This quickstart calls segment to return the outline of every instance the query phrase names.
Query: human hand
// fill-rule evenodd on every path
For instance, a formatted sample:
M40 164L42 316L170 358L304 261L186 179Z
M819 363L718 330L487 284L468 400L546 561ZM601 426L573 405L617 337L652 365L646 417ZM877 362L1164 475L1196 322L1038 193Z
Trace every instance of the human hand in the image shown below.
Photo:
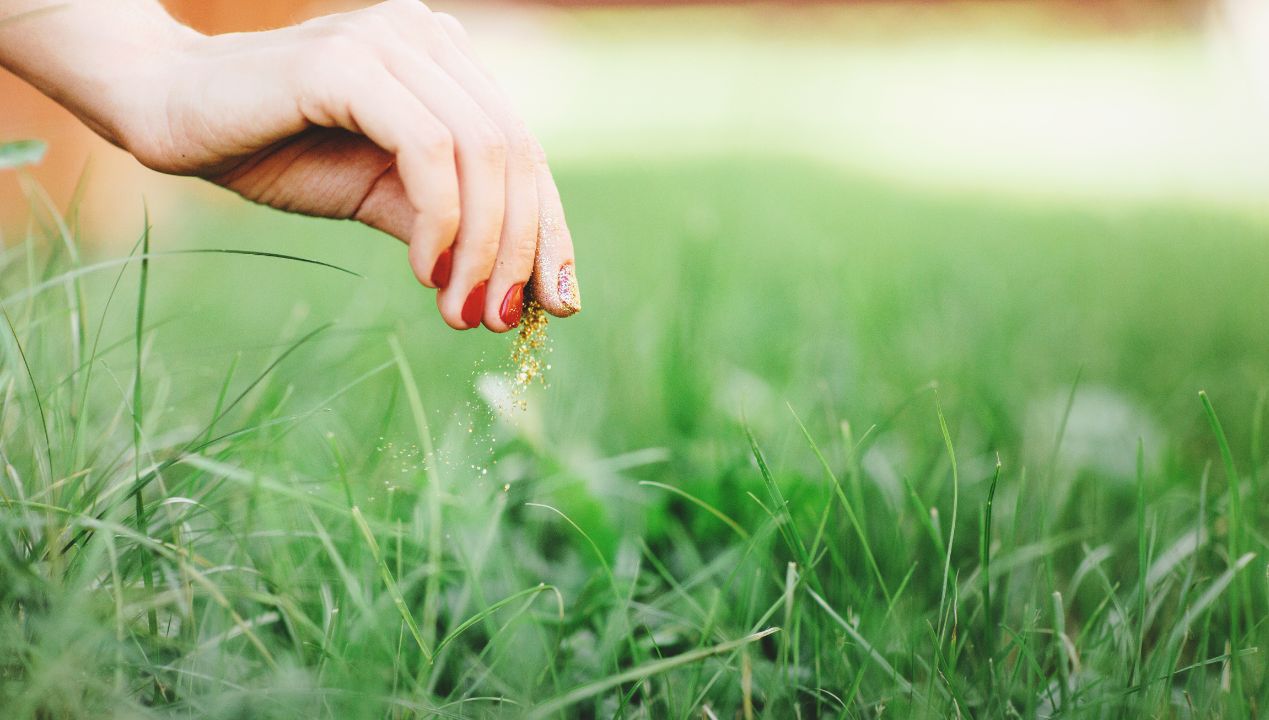
M169 36L147 40L143 60L126 58L113 80L107 67L91 85L108 83L110 91L91 101L71 87L58 97L97 129L156 171L204 177L259 203L307 215L358 220L407 242L410 266L420 283L439 289L436 303L446 323L463 330L482 324L499 333L518 324L525 288L550 313L565 317L580 309L571 242L559 195L541 147L475 57L463 29L451 16L432 12L417 0L391 0L359 11L320 18L282 30L205 37L171 22ZM145 22L149 32L165 32L151 16ZM57 98L59 87L45 91Z

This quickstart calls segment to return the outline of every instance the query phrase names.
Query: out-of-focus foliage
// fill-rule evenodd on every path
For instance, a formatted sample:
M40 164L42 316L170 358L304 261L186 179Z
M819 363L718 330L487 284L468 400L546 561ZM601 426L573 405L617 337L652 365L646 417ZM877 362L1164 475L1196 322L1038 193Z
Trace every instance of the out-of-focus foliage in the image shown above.
M1269 248L1257 223L1180 207L1010 206L984 199L926 195L775 157L701 163L563 165L559 173L576 237L585 312L553 324L550 383L512 423L492 416L479 390L495 384L511 338L447 331L394 243L347 224L191 207L184 227L154 227L144 316L138 318L139 264L86 256L82 275L45 214L49 251L9 248L6 259L0 532L0 701L9 717L562 717L839 716L998 716L1249 715L1266 704L1262 387L1266 387ZM186 248L243 248L309 257L360 272L364 280L320 266L252 256L163 254ZM1199 398L1206 389L1230 442L1231 474Z

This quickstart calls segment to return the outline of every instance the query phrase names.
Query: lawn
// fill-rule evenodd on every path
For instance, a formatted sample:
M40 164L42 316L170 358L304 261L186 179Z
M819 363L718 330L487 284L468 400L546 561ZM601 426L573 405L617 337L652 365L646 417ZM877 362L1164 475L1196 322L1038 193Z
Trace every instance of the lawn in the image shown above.
M224 204L197 204L143 236L138 209L134 254L82 250L39 209L32 244L11 236L5 251L0 503L0 718L823 717L1252 717L1269 707L1264 418L1269 375L1269 245L1264 222L1176 203L1048 204L913 189L786 157L731 156L714 160L568 162L557 169L577 244L585 312L550 325L552 368L523 411L497 412L511 337L448 331L435 314L431 293L412 282L402 246L358 227ZM259 251L326 263L257 255L177 253L195 249Z

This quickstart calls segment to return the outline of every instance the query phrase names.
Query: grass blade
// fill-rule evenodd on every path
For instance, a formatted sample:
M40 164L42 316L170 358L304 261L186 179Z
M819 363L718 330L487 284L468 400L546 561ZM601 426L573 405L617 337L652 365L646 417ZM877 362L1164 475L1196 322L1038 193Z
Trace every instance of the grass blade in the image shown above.
M139 493L163 471L180 462L191 453L195 453L213 443L243 431L237 431L200 443L200 440L207 431L207 427L212 427L236 406L258 385L292 353L330 327L330 322L313 330L293 343L276 358L218 415L200 431L183 447L171 457L154 466L140 477L126 496L117 500L97 515L99 519L103 518L119 504ZM92 533L91 529L84 529L61 548L63 553Z
M47 143L39 140L20 140L0 144L0 170L13 169L29 165L37 164L43 160L47 150ZM19 19L26 14L0 20L0 25Z
M547 717L616 686L654 676L681 666L701 661L709 657L735 651L781 630L774 627L707 648L686 652L676 656L646 663L640 666L600 680L582 685L564 694L536 706L525 715L526 720L535 720Z
M442 501L443 490L436 466L437 460L427 418L413 374L401 345L395 335L388 339L404 385L423 455L423 463L428 485L427 505L428 519L428 552L429 572L426 581L423 608L423 632L428 646L434 642L440 595L439 583L443 556Z
M656 487L678 495L695 504L705 510L725 524L743 540L749 540L750 534L734 520L711 505L680 488L654 481L640 481L639 485Z
M790 551L793 552L799 563L805 570L803 575L814 588L823 591L814 570L814 563L799 533L788 503L770 471L764 456L751 429L746 425L744 429L749 443L751 453L755 460L774 505L770 512L776 520L778 529Z
M865 651L870 659L889 677L897 683L902 693L907 694L912 693L913 685L897 671L874 647L869 641L865 638L849 623L838 614L819 594L808 588L807 591L811 597L847 635Z
M1140 437L1137 444L1136 463L1136 523L1138 568L1136 653L1133 664L1129 667L1128 685L1132 685L1136 674L1142 667L1144 660L1144 651L1146 624L1146 598L1148 591L1148 575L1149 561L1147 544L1145 510L1146 498L1144 448L1144 442Z
M148 522L141 487L142 445L142 428L144 407L143 392L143 344L144 318L148 285L149 261L147 256L149 251L150 226L147 209L141 241L142 249L134 332L135 366L132 393L132 427L134 466L133 496L135 501L135 520L138 533L148 534ZM151 556L144 552L141 557L143 585L148 593L152 591L154 580ZM157 610L151 606L147 614L150 636L158 636ZM156 681L155 691L158 696L160 692Z
M359 508L354 506L351 512L355 523L369 548L390 596L410 634L429 663L433 660L434 654L425 641L383 556L379 545Z
M318 260L282 253L248 250L213 248L196 248L165 251L151 252L124 258L116 258L78 267L37 283L30 284L26 289L6 297L0 301L0 307L6 307L36 296L46 291L100 271L127 265L131 263L150 259L203 254L220 254L278 259L332 269L354 277L365 278L360 274L347 268Z
M435 650L437 654L465 631L471 627L481 622L502 608L522 598L548 591L553 592L559 597L559 590L553 585L541 584L535 587L524 589L488 606L483 610L473 615L450 631L438 644ZM562 598L560 601L562 614Z
M1229 513L1228 542L1230 559L1240 557L1244 531L1240 480L1226 435L1206 391L1201 391L1199 395L1212 431L1216 438L1227 476ZM1250 607L1250 589L1240 582L1237 591L1229 594L1230 628L1229 637L1232 674L1236 701L1242 704L1242 665L1240 661L1240 612L1245 612L1249 627L1254 626L1255 620Z
M865 558L888 604L894 603L892 595L878 565L872 548L859 517L856 513L854 506L846 496L841 484L825 457L803 422L790 404L789 408L795 420L833 485L835 493L847 516L864 551Z
M939 607L940 618L939 623L938 637L941 642L946 630L946 623L951 614L949 610L945 613L946 594L950 575L951 558L954 546L959 507L959 476L957 458L937 391L935 397L936 411L943 440L950 460L952 476L952 509L942 577Z
M1169 637L1169 645L1179 644L1191 627L1208 609L1211 604L1215 602L1234 580L1236 575L1255 559L1255 553L1246 553L1217 578L1186 612L1179 623L1175 625Z
M987 649L989 658L994 656L996 649L996 634L997 623L991 596L991 572L990 568L992 533L992 517L995 496L1002 469L1002 460L997 452L994 472L983 512L980 545L980 563L982 567L983 601L986 639L984 644ZM987 694L990 699L990 685Z
M0 308L3 313L9 331L30 384L37 407L40 423L40 429L43 435L47 465L47 471L50 478L54 476L54 471L50 433L43 401L29 362L8 312Z

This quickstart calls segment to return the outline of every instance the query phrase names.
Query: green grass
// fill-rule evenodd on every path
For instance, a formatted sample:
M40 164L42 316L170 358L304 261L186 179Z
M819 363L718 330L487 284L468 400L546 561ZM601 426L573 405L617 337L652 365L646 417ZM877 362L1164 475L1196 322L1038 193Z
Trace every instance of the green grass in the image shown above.
M447 331L408 271L402 247L351 225L298 219L263 210L192 205L178 219L158 220L126 262L74 251L81 239L36 206L30 241L11 237L4 255L0 443L0 718L815 717L1251 717L1269 707L1263 416L1269 377L1269 245L1264 224L1181 207L1022 207L979 197L929 196L774 158L665 165L565 166L559 172L580 254L585 313L553 325L550 384L512 424L494 418L476 387L504 365L509 338Z

